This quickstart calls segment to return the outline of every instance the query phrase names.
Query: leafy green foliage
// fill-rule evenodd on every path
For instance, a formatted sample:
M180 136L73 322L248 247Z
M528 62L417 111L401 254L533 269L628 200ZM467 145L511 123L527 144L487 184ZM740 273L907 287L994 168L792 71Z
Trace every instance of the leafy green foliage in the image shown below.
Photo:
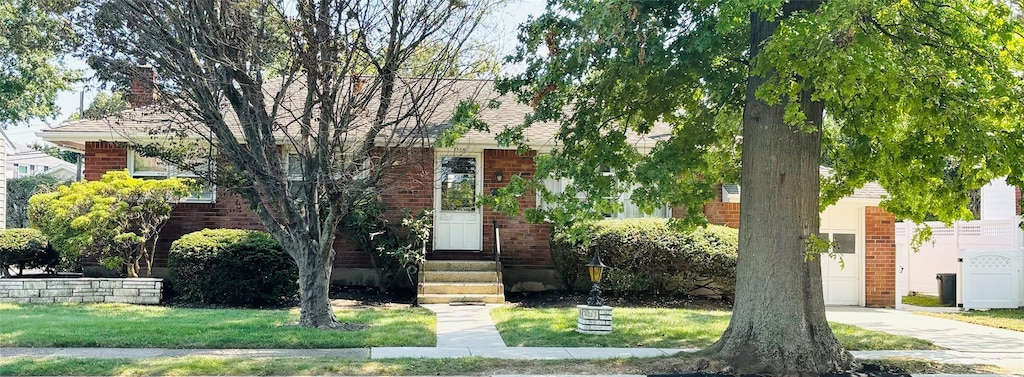
M79 73L68 69L59 64L59 57L68 52L78 41L66 15L78 4L78 0L12 0L0 3L0 54L0 124L19 123L35 118L47 117L56 114L55 100L57 91L67 89L70 82L77 79Z
M377 198L368 197L359 202L357 207L344 219L342 223L359 249L368 252L377 274L381 290L389 291L398 286L415 286L413 275L417 272L416 268L426 259L426 244L431 237L432 223L432 212L424 210L414 215L407 209L402 209L402 219L399 227L388 222L385 204Z
M60 260L59 254L51 248L45 236L39 230L28 228L14 228L0 230L0 274L10 277L9 268L16 265L20 271L26 268L43 268L52 269L57 266Z
M124 268L129 276L138 277L140 272L150 275L160 230L169 218L175 202L189 196L197 189L193 181L174 178L154 180L134 178L125 170L108 172L98 181L84 181L58 187L56 191L35 195L29 200L28 217L33 227L41 230L61 253L63 259L76 260L81 256L95 256L107 267L113 269Z
M46 153L46 154L70 163L77 163L82 156L82 154L73 151L61 149L53 145L37 143L33 143L28 146L34 150Z
M83 119L100 119L114 115L130 107L129 103L121 92L117 92L109 93L100 91L83 113L75 113L67 120L72 121Z
M183 302L248 307L278 306L293 303L298 293L298 269L293 260L269 234L257 231L236 229L205 229L182 236L172 244L169 253L169 281Z
M610 267L602 281L602 286L620 295L647 294L677 295L690 293L699 288L706 288L717 294L730 296L735 288L737 247L738 243L736 230L720 226L711 226L689 230L682 230L669 224L668 219L645 219L605 220L587 226L589 241L574 241L571 234L566 232L556 232L552 238L552 256L558 275L569 289L589 282L584 265L588 263L595 251L600 253L603 262Z
M7 180L7 212L6 225L11 228L23 228L29 226L27 211L30 198L37 193L53 191L56 187L64 182L58 178L44 174L35 175L17 178L12 178Z
M1024 27L1004 1L882 1L842 0L825 2L815 11L789 13L752 62L748 38L750 11L781 16L782 0L729 2L685 0L655 2L562 0L551 2L546 12L521 26L520 45L509 61L525 65L523 72L501 80L497 88L536 108L520 127L510 127L499 139L522 144L522 130L539 122L558 122L557 149L539 158L536 179L573 177L573 188L546 202L562 201L564 214L548 214L549 221L567 216L581 220L599 219L600 198L613 197L639 184L632 201L654 205L662 202L685 206L690 225L703 222L700 205L714 196L710 185L719 182L738 182L739 131L748 75L774 74L756 91L757 100L786 104L786 121L799 129L806 116L798 108L798 94L810 90L812 99L823 102L830 119L823 135L825 161L836 173L822 179L821 206L828 206L867 182L877 181L890 192L882 206L899 217L920 221L930 216L945 222L968 217L969 192L1004 174L1011 184L1024 184L1024 144L1021 140L1024 104L1016 100L1024 91L1019 73L1024 65ZM634 133L658 138L652 148L628 141ZM609 176L599 174L604 166L617 173Z

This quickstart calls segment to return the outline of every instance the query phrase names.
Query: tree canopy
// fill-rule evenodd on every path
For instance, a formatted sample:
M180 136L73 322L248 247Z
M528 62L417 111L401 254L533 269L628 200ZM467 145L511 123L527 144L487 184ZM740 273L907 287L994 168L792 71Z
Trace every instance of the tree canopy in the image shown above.
M549 2L547 12L522 26L519 47L510 60L527 65L523 73L504 79L499 86L537 109L527 122L554 121L564 126L558 138L562 145L538 166L545 173L573 176L578 189L604 198L632 187L621 182L640 182L642 189L633 192L635 202L683 204L691 215L700 217L699 205L712 198L711 184L738 181L739 126L748 74L775 74L756 94L771 103L786 103L786 122L799 126L805 118L795 99L808 89L838 126L823 134L829 161L836 174L822 178L822 206L829 205L869 181L877 181L890 192L884 207L899 217L920 221L930 214L943 221L968 217L968 191L1001 176L1009 176L1008 183L1021 185L1024 171L1018 157L1024 152L1020 119L1022 112L1022 25L1006 3L998 1L877 1L845 0L824 2L817 10L787 17L753 62L749 54L749 10L781 18L783 1L660 1L654 2L565 0ZM648 133L659 121L671 125L671 132L649 153L639 153L624 140L627 133ZM512 143L522 140L518 129L510 129L504 138ZM612 177L595 174L603 166L617 171Z
M111 93L105 92L99 92L83 113L75 113L70 116L68 120L71 121L82 119L91 119L95 120L114 115L130 107L129 103L121 92L117 91Z
M0 4L0 69L0 126L24 122L36 118L43 118L54 115L57 109L55 103L57 92L68 88L70 83L78 77L78 73L59 64L59 59L76 45L78 38L67 15L78 4L78 0L11 0Z
M736 297L729 329L706 353L727 362L737 374L764 373L788 375L842 371L857 367L854 358L837 343L825 321L817 233L822 209L870 181L879 182L889 193L881 205L896 217L920 222L930 215L946 222L972 216L967 208L971 191L1002 175L1015 186L1024 183L1024 131L1019 121L1024 113L1024 26L1008 3L998 0L766 0L724 1L702 0L638 1L549 0L546 12L521 26L519 49L509 58L526 69L499 82L499 88L536 108L521 127L508 128L499 139L526 148L522 130L538 122L556 122L560 127L552 153L538 158L538 171L532 181L514 179L504 195L532 188L565 204L548 211L547 218L569 225L597 217L609 208L606 198L632 191L632 200L648 210L664 202L685 207L688 225L704 223L701 206L714 196L713 184L738 181L742 184ZM547 192L541 179L571 177L572 185L562 194ZM638 134L660 139L653 148L639 148L629 136ZM823 146L833 173L819 177ZM822 132L825 113L837 124ZM492 203L507 203L500 194Z

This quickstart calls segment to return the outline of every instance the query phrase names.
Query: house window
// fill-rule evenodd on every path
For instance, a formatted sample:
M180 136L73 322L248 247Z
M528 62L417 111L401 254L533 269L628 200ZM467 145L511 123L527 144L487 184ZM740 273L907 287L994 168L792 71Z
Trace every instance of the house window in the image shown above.
M151 179L163 179L172 177L177 178L189 178L193 179L200 184L201 189L198 193L191 197L183 198L180 202L203 203L211 203L215 201L215 188L212 184L203 181L200 176L192 172L179 169L172 164L169 164L155 157L150 157L141 155L131 150L128 155L128 167L131 174L134 178Z
M302 160L300 154L293 152L289 152L283 155L284 169L286 173L286 178L288 182L288 192L290 197L298 197L299 191L306 187L306 182L303 173ZM365 160L362 164L362 169L354 173L353 180L365 179L371 174L371 160ZM345 167L352 162L350 157L346 155L339 159L340 167L334 166L332 170L335 179L341 178Z
M632 191L621 194L618 198L608 198L615 199L623 206L623 211L618 213L610 214L606 214L606 218L622 219L635 218L671 218L671 210L667 205L657 208L650 214L645 213L635 204L630 199ZM543 183L546 189L553 194L561 194L573 181L567 178L557 179L549 179L544 179ZM537 203L539 208L547 208L549 205L544 203L542 198L538 195ZM613 174L608 171L602 171L603 176ZM578 198L583 199L586 195L580 194Z
M832 242L831 252L839 254L856 254L856 234L844 233L819 233L818 237L823 240Z
M441 211L456 211L469 212L476 211L477 159L472 157L442 157L441 162Z

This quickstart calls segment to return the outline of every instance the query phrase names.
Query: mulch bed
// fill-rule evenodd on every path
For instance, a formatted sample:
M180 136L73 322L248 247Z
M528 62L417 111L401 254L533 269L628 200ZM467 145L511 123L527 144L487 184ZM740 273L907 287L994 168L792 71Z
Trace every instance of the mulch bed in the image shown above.
M411 290L402 290L384 293L373 287L332 285L330 297L335 306L351 308L385 308L408 307L415 301L415 293ZM732 302L718 299L696 296L633 296L621 297L611 296L605 298L606 304L615 307L683 308L688 309L704 309L731 310ZM544 291L546 292L506 292L506 305L530 308L566 308L585 303L588 295L584 292Z
M731 310L732 305L730 301L699 296L652 296L626 296L622 297L614 296L605 297L605 304L614 307L679 308L684 309L723 310ZM584 292L569 292L548 291L544 292L532 292L506 293L506 305L530 308L557 308L574 307L581 304L585 304L588 294Z

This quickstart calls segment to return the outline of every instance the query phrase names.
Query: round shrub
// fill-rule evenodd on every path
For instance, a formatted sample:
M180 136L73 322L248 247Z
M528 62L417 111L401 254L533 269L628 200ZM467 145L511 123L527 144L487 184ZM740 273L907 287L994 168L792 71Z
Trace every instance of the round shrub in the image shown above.
M61 261L58 253L50 247L46 238L38 229L24 228L9 229L0 230L0 273L7 274L10 267L17 266L21 270L28 268L44 268L52 270Z
M735 229L715 225L688 230L680 230L670 226L667 219L627 219L623 220L604 220L588 226L585 233L590 242L574 241L568 233L558 232L553 233L551 252L557 273L567 287L590 286L584 265L589 262L594 252L598 250L604 263L609 266L602 281L603 288L617 294L661 294L672 295L701 293L725 296L731 296L735 291L736 261L738 242L738 235Z
M172 244L169 253L169 281L181 300L189 303L249 307L281 306L293 302L298 292L298 269L291 258L269 234L258 231L234 229L205 229L182 236Z

